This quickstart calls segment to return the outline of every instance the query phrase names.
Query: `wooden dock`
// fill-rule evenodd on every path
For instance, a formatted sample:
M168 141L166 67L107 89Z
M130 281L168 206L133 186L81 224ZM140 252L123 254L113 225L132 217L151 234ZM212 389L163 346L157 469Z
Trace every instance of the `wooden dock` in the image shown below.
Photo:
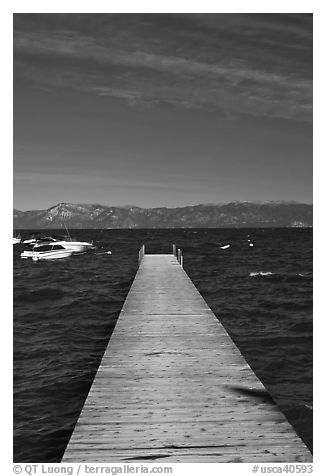
M215 462L311 462L313 456L270 397L241 354L222 325L207 305L183 269L181 255L146 255L140 252L141 264L126 300L63 458L62 462Z

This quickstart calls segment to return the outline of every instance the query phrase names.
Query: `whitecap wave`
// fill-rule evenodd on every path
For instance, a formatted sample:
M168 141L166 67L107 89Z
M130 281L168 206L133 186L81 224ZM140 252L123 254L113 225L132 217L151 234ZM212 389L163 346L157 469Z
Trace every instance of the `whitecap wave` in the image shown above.
M274 274L275 273L269 272L265 272L262 271L258 272L252 272L248 275L251 277L262 276L270 276Z

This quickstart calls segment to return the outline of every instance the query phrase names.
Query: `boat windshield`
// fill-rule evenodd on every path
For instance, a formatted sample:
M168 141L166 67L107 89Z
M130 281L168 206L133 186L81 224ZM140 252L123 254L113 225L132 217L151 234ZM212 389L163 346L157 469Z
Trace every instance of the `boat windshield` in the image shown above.
M56 250L60 250L65 249L64 247L58 244L43 244L45 245L34 246L34 251L38 252L42 252Z
M39 246L35 246L34 249L34 250L38 252L51 251L52 249L52 245L43 245Z

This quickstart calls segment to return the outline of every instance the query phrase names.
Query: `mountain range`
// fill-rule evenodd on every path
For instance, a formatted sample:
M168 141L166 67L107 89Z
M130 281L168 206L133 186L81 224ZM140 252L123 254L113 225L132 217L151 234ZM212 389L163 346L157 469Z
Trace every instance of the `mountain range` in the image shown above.
M69 228L92 229L96 228L111 229L125 228L129 229L138 228L223 228L252 227L311 227L313 223L313 204L279 201L270 202L234 202L219 204L205 204L173 208L162 207L158 208L143 208L131 205L123 206L109 206L97 204L83 204L61 203L44 210L21 211L14 208L14 228L19 229L60 229L65 225Z

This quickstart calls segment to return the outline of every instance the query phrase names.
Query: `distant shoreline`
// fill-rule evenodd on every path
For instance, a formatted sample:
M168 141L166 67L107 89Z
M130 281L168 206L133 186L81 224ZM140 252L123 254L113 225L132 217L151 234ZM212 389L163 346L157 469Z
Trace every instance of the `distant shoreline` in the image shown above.
M167 209L168 210L174 210L193 207L219 207L229 205L281 205L279 204L288 205L302 205L313 206L313 202L305 202L293 200L268 200L264 201L260 200L256 200L249 201L245 200L241 201L236 200L232 201L229 201L213 203L200 203L192 205L164 206L166 205L148 207L128 204L124 205L111 205L95 203L83 203L61 202L55 205L52 205L47 208L35 208L24 210L14 207L13 211L25 213L30 212L40 212L52 209L52 208L65 205L65 206L80 207L78 206L87 207L100 207L107 208L130 209L157 210Z
M81 204L61 203L44 210L34 210L24 212L14 209L14 229L59 229L66 226L72 229L161 229L215 228L286 228L290 227L301 228L313 227L313 205L294 202L282 202L278 201L261 203L253 202L233 202L217 205L201 205L173 208L153 208L149 209L131 206L127 207L112 207L96 204L85 205Z

